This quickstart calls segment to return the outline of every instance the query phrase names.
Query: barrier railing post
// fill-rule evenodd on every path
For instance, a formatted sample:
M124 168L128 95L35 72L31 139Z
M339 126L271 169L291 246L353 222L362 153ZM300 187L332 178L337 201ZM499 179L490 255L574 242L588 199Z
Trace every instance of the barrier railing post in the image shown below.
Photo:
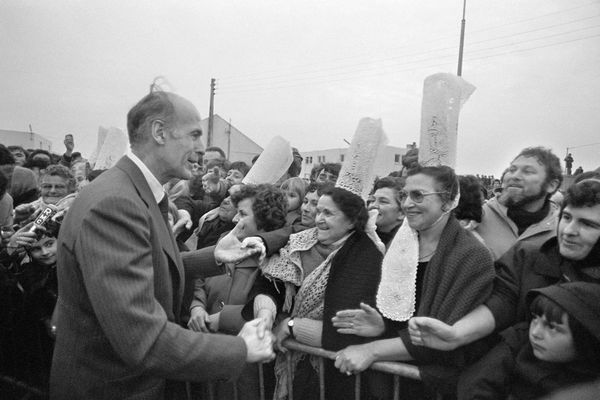
M396 375L394 375L393 382L393 400L399 400L400 394L399 396L400 386L400 376Z
M210 400L214 400L215 398L215 385L211 383L210 383L207 388L208 394Z
M355 400L360 400L361 394L361 373L359 373L355 375Z
M237 381L233 382L233 400L238 400L238 388Z
M292 363L292 358L291 353L289 350L286 354L286 362L287 366L286 371L288 378L288 398L289 400L293 400L293 384Z
M320 357L319 358L319 382L320 400L325 400L325 373L324 362L324 358Z
M265 400L265 391L264 376L263 363L259 363L258 365L259 377L259 388L260 400Z

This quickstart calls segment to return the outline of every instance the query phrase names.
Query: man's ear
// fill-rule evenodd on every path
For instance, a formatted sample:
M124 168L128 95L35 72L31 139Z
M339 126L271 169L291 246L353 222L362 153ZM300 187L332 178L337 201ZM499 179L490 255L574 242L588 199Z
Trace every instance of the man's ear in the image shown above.
M166 142L166 133L165 124L163 120L158 119L151 121L151 130L152 138L159 144L164 145Z

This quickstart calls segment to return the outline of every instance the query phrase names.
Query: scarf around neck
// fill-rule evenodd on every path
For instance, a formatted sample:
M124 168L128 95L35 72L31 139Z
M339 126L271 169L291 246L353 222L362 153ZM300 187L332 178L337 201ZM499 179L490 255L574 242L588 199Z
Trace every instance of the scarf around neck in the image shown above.
M547 198L541 209L537 211L533 212L529 212L520 207L509 207L507 210L507 215L516 225L518 229L518 234L520 235L530 226L543 220L548 214L550 210L550 202Z

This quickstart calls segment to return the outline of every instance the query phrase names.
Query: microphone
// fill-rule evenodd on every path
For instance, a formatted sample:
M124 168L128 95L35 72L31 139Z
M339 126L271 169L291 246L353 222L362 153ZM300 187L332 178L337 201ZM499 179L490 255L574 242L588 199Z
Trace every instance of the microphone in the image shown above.
M53 216L59 211L55 206L51 205L47 205L40 213L34 221L28 232L35 233L40 236L45 230L46 226L50 221Z

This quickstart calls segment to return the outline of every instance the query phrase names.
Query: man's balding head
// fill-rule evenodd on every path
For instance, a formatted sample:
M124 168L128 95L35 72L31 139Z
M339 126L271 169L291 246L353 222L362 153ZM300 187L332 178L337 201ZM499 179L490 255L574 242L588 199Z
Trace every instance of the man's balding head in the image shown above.
M141 99L127 114L127 127L130 144L133 146L144 143L151 137L151 126L152 122L158 120L162 121L165 127L172 127L179 116L177 111L183 108L193 110L193 114L197 114L195 107L187 100L182 97L172 93L159 91L155 91L150 93Z

